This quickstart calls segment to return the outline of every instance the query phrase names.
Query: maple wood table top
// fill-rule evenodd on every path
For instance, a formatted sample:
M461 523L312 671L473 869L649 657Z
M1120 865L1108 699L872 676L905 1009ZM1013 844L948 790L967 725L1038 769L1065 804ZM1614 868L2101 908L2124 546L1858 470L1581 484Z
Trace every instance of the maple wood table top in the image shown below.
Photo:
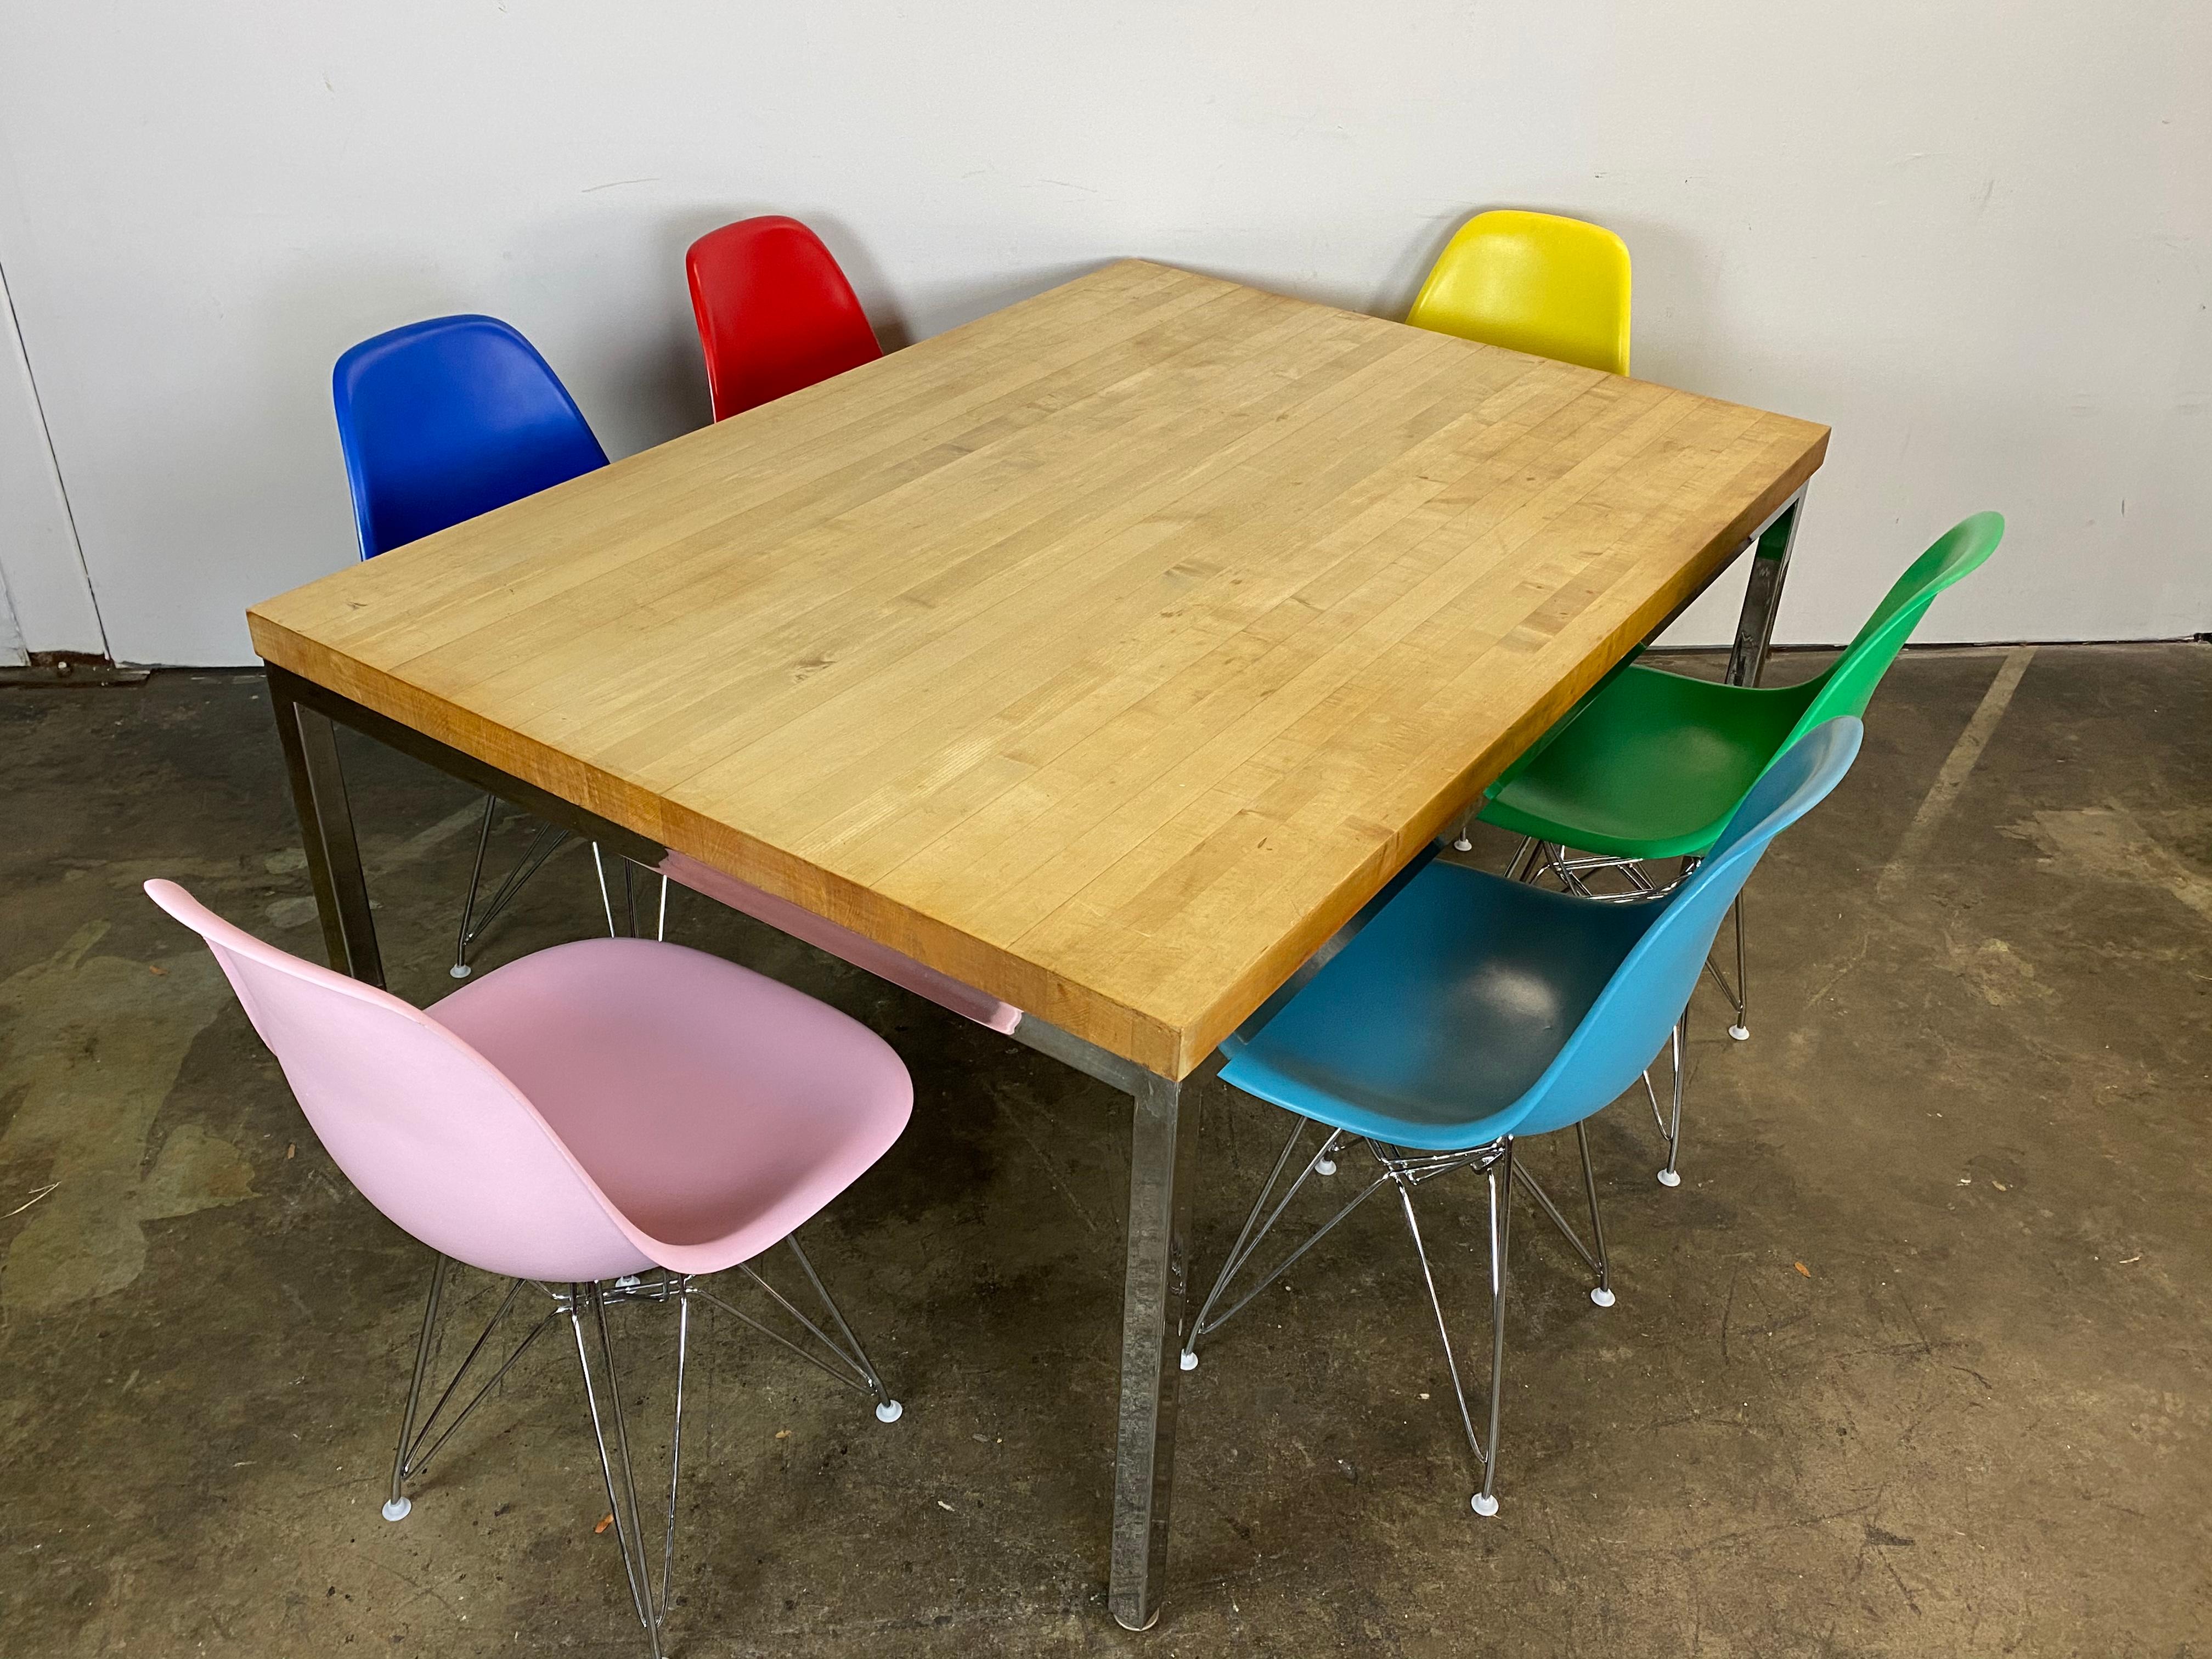
M1711 579L1824 459L1826 428L1136 261L1124 261L808 389L268 600L248 614L264 659L684 854L908 954L1163 1076L1182 1078L1572 701Z

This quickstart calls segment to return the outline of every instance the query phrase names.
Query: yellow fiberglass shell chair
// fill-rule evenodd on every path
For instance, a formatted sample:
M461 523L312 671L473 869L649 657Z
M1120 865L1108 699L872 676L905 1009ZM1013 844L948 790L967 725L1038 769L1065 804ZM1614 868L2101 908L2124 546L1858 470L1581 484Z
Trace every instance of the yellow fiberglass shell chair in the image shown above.
M1433 266L1406 319L1415 326L1620 374L1629 373L1632 261L1622 239L1603 227L1569 217L1519 210L1495 210L1477 215L1459 229Z

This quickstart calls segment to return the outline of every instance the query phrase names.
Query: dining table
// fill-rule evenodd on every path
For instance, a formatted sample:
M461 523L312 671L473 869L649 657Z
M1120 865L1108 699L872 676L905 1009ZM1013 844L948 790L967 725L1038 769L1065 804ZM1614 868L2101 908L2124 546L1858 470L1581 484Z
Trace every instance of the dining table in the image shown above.
M1073 1067L1131 1099L1108 1610L1131 1630L1152 1626L1164 1599L1201 1066L1224 1038L1279 1004L1449 833L1507 764L1740 558L1749 563L1728 678L1756 684L1766 657L1807 483L1826 455L1825 426L1639 380L1542 359L1160 263L1118 260L759 408L703 428L252 606L331 963L381 985L375 921L334 727L353 727L595 842L604 866L659 872Z

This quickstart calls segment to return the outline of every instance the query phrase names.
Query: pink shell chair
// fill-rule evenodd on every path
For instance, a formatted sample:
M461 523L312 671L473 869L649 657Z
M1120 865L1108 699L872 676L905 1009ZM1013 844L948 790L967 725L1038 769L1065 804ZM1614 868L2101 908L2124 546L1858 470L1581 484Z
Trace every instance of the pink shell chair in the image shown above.
M884 1422L901 1413L793 1236L889 1150L911 1115L912 1082L896 1053L870 1030L817 1000L734 963L678 945L637 939L598 939L553 947L489 972L426 1010L265 945L214 915L173 882L154 880L147 894L207 942L332 1159L380 1212L439 1254L385 1516L397 1521L409 1511L403 1487L539 1334L564 1315L572 1325L634 1604L658 1654L669 1576L690 1301L702 1296L872 1396ZM680 1308L667 1528L658 1596L651 1583L605 1316L609 1303L676 1300ZM554 1305L428 1449L422 1443L492 1332L489 1326L418 1430L415 1419L448 1258L515 1280L494 1326L532 1280L552 1291ZM826 1361L723 1302L693 1279L739 1266L834 1356ZM792 1249L842 1343L743 1265L780 1242ZM590 1346L595 1346L615 1442L611 1451Z

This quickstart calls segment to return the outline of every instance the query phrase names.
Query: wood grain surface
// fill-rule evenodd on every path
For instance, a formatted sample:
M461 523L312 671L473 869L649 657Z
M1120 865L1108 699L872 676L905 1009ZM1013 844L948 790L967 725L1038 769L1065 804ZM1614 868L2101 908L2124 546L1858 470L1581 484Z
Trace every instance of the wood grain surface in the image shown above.
M1163 1074L1180 1078L1582 691L1707 583L1823 459L1825 427L1333 309L1141 261L1124 261L810 389L270 599L249 613L263 657L691 856L884 943Z

